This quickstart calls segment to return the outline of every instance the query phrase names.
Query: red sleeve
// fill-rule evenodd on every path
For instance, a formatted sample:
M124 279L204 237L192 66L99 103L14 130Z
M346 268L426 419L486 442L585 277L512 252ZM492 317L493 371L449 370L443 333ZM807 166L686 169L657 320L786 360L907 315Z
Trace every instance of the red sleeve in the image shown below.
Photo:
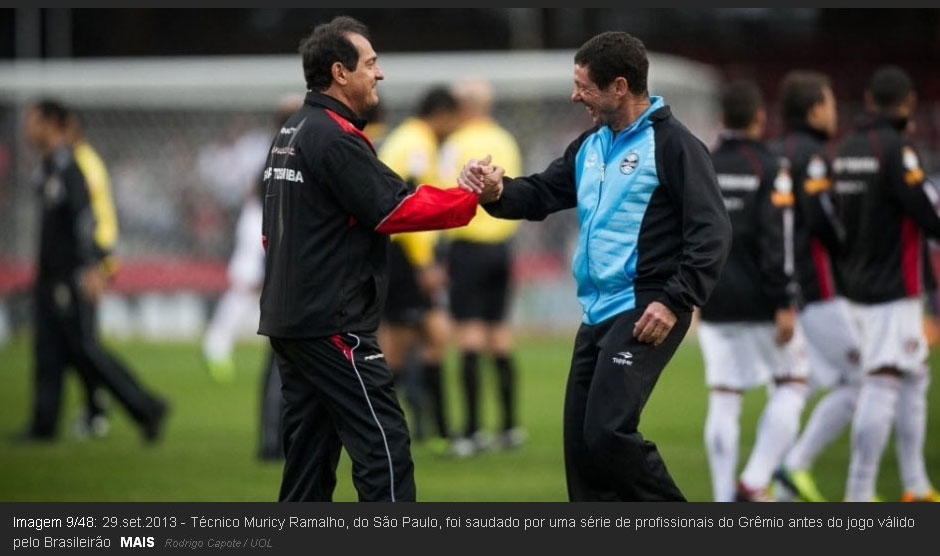
M418 187L414 192L403 199L374 229L379 232L389 234L405 232L454 228L466 225L476 215L478 196L458 188L441 189L425 184Z

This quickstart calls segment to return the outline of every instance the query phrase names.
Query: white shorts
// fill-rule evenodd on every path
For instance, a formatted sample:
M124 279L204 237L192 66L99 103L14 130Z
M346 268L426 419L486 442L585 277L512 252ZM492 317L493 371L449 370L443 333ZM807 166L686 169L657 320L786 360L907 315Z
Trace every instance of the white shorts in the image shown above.
M860 349L859 332L848 301L840 296L827 300L819 301L808 304L799 315L799 322L804 334L810 372L810 381L814 388L829 388L840 382L856 382L861 379L860 364Z
M884 367L892 367L908 373L916 373L921 370L928 354L927 344L923 329L923 310L920 298L906 298L878 304L852 304L852 310L859 328L861 343L861 368L866 374Z
M228 265L228 277L231 286L237 289L252 290L260 288L263 281L264 267L264 251L261 238L262 230L263 209L259 200L251 198L245 204L240 212L236 226L234 250Z
M785 346L778 346L775 341L776 328L773 323L753 322L715 323L702 321L697 330L705 364L706 383L710 388L719 387L744 390L767 384L771 378L777 380L794 378L808 379L808 367L802 331L797 323L793 338Z

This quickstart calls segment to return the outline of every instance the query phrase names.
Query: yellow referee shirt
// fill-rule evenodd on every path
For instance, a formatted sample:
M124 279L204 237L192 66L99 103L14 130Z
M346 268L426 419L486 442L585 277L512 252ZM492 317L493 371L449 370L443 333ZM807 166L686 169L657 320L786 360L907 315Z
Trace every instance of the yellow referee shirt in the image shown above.
M455 184L463 163L472 158L480 158L490 153L494 163L505 168L507 176L513 177L521 174L522 168L520 149L511 134L490 118L480 118L468 122L450 136L441 149L440 176L442 186L447 187ZM476 216L467 226L447 231L447 237L453 240L461 240L485 243L497 243L509 240L520 225L519 221L499 219L490 216L482 207L478 207Z
M380 160L388 166L406 181L410 181L416 185L427 184L438 185L437 170L438 163L437 154L438 147L436 135L428 124L419 118L409 118L387 135L378 153ZM422 268L432 263L434 245L437 239L437 232L429 231L397 234L393 235L392 240L400 244L409 260L415 268Z

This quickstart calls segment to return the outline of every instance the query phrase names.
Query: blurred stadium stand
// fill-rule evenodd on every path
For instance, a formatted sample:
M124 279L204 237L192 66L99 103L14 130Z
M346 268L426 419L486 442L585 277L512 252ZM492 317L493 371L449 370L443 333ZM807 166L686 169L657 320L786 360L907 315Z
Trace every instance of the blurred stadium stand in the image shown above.
M209 301L226 288L226 261L232 247L232 229L242 200L258 178L272 131L272 114L283 95L303 91L302 73L297 56L186 58L0 62L0 150L0 196L0 296L20 305L31 280L37 210L29 179L37 160L18 134L25 105L39 96L53 96L70 103L82 116L87 136L109 166L121 230L117 250L121 263L110 297L101 307L102 327L109 334L188 339L202 330ZM504 53L383 54L381 61L387 79L380 85L380 95L392 126L408 114L416 97L427 87L472 75L486 76L493 81L497 99L496 117L520 139L527 171L540 171L591 123L582 109L569 101L572 51ZM519 325L541 330L573 327L580 318L567 265L576 226L573 212L551 216L547 223L524 225L516 242L516 278L520 287L514 314ZM652 55L651 90L666 97L683 120L702 138L715 137L713 100L719 78L708 66L665 55ZM11 307L14 322L22 322L26 310Z
M772 104L781 75L796 66L830 73L840 108L840 129L843 134L861 110L861 93L873 69L885 63L899 63L915 77L921 101L914 138L929 170L937 170L940 157L940 9L850 10L823 8L473 8L404 10L309 8L190 10L128 9L93 10L21 8L0 10L0 61L0 98L0 334L27 318L23 292L29 283L34 245L35 202L26 184L36 158L25 150L18 133L24 104L39 94L58 95L81 110L90 139L110 167L122 232L118 249L123 266L114 287L115 299L102 307L107 331L137 333L141 307L169 307L184 326L169 326L167 334L183 337L201 326L207 303L225 286L225 269L239 197L251 184L248 170L231 171L231 161L262 143L278 98L284 93L302 91L302 75L294 50L299 39L315 24L344 12L369 24L387 79L379 88L392 125L401 119L424 87L472 74L494 78L499 99L497 118L520 138L527 170L541 170L588 122L580 108L569 104L571 51L596 32L620 28L640 36L652 51L652 93L665 95L683 120L708 144L715 137L714 93L722 78L748 77L758 81ZM573 213L552 216L547 223L523 226L517 244L520 293L515 311L521 325L552 329L574 324L578 313L568 272L568 255L575 225ZM769 133L776 134L780 123L772 116ZM156 316L148 330L160 329ZM212 171L221 164L229 171Z

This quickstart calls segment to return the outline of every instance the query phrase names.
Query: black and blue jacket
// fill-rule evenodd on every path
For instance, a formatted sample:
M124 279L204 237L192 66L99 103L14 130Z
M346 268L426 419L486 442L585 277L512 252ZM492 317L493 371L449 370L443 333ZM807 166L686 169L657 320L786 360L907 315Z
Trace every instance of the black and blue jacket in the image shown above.
M704 304L715 285L731 245L731 225L721 197L707 148L673 116L661 97L650 97L651 106L627 128L616 133L604 124L582 133L543 173L504 181L504 191L500 200L483 206L491 215L502 218L539 220L556 211L578 207L579 237L572 264L585 324L596 324L621 313L657 300L678 314Z

